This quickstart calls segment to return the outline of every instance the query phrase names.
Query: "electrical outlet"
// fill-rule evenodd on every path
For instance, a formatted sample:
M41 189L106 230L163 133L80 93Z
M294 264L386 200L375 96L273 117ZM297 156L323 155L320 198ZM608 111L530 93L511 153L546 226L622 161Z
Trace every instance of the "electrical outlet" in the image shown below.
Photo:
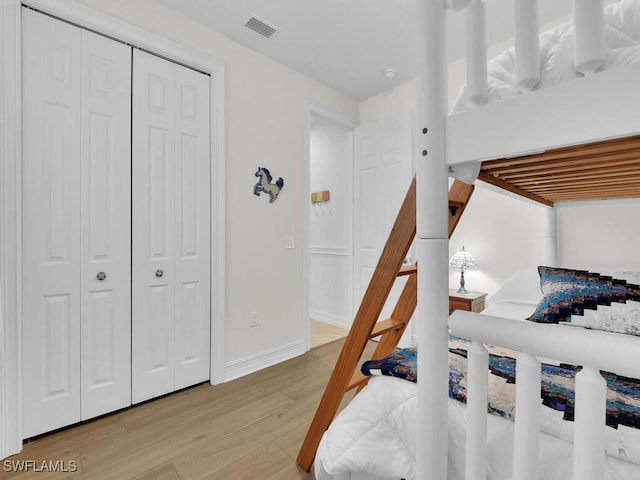
M250 312L249 325L251 327L258 327L258 315L257 311L252 311Z

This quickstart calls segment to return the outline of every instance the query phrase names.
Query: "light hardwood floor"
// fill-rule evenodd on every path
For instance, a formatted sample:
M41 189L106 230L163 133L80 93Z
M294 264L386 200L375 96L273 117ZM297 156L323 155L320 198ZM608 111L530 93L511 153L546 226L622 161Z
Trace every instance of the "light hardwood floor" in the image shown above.
M314 349L304 355L256 373L219 386L201 385L79 425L39 438L26 445L21 453L4 460L0 468L0 478L30 479L113 480L278 480L313 479L313 474L302 471L294 462L343 342L337 341ZM37 472L32 463L28 472L7 472L23 460L33 461L39 471L44 463L69 469L75 462L78 471L63 473ZM364 354L370 356L375 346L371 341Z
M310 347L314 348L346 337L348 333L346 329L317 320L311 319L310 322Z

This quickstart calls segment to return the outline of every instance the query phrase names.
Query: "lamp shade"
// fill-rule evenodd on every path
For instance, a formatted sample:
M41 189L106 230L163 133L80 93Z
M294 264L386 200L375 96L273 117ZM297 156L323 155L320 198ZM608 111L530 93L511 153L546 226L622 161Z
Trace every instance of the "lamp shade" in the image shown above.
M455 253L450 259L449 264L452 267L463 269L473 268L477 266L477 263L473 256L467 251L463 245L462 249Z

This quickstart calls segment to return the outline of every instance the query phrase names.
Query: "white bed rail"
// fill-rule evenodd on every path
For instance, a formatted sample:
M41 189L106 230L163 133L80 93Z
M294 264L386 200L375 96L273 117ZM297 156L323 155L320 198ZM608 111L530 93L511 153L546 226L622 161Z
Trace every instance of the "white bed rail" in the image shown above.
M573 4L575 31L574 67L576 71L584 75L594 74L605 63L604 21L604 0L574 0ZM522 91L530 91L535 87L540 78L538 7L538 0L514 0L516 75L515 74L516 86ZM487 54L485 0L470 0L466 11L467 87L469 103L477 105L485 103L487 94Z
M487 85L486 51L485 0L471 0L465 14L467 18L467 103L472 109L447 117L447 165L537 153L541 151L637 134L640 130L640 122L636 113L640 105L640 95L636 87L638 80L638 69L630 65L619 66L611 70L599 71L605 62L604 19L604 0L574 0L574 68L582 77L563 84L536 90L541 74L538 16L538 0L514 0L515 50L515 62L514 83L520 91L529 93L501 102L485 105L488 96Z
M582 366L582 370L576 375L573 468L573 480L602 480L604 476L604 444L606 412L606 382L599 372L601 370L640 379L640 340L633 336L559 325L552 325L507 319L457 310L450 316L449 323L452 334L472 341L468 362L468 398L474 400L467 403L470 417L467 436L467 479L479 478L477 468L486 464L486 459L473 458L473 455L484 455L485 447L476 443L486 442L487 401L486 386L478 389L478 384L487 380L488 357L473 353L485 348L482 344L501 346L521 352L516 364L516 412L514 443L514 480L533 480L538 478L538 446L540 427L540 361L535 357L543 357Z

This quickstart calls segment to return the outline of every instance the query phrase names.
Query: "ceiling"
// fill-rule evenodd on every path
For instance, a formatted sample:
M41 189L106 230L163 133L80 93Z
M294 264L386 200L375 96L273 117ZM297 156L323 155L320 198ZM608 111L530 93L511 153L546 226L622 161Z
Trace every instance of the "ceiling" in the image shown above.
M415 78L415 26L416 0L156 0L160 3L212 29L249 48L274 59L359 101L383 92ZM513 0L487 0L487 30L488 44L493 45L513 37ZM448 15L448 61L462 58L464 54L464 15L452 13ZM539 0L539 22L542 26L571 13L572 0ZM266 38L245 26L252 15L278 30L270 38ZM389 69L395 70L396 76L390 79L385 73Z

